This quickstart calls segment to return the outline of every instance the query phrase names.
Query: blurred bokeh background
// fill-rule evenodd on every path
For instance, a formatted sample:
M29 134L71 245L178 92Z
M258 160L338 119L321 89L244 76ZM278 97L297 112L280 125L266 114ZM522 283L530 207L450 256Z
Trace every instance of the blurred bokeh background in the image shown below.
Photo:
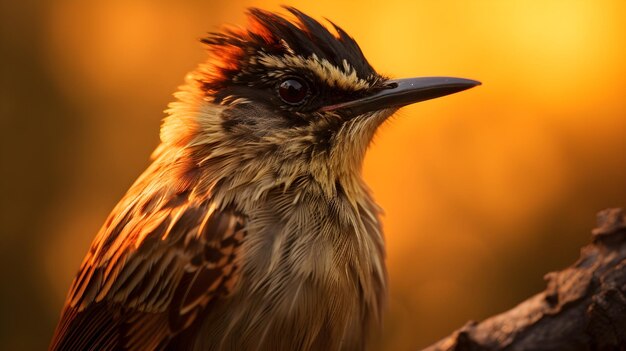
M467 92L405 108L379 132L366 160L364 174L384 210L391 286L384 332L376 344L379 350L414 350L437 340L471 319L478 320L507 309L544 287L543 274L566 266L576 260L580 246L587 243L597 210L626 204L626 1L521 0L517 1L425 1L403 0L341 2L332 0L305 2L287 2L318 18L331 18L356 38L375 69L392 76L447 75L479 79L484 85ZM197 39L225 23L245 24L244 9L252 5L278 11L281 1L23 0L3 1L0 13L1 39L1 107L0 350L38 350L47 347L69 284L92 239L112 207L149 162L148 156L157 143L161 113L185 75L207 56Z

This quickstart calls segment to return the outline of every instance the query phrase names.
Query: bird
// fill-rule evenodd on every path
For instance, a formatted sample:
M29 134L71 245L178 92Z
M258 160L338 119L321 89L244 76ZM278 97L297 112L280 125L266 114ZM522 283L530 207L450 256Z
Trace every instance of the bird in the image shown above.
M151 156L152 161L111 212L95 238L72 283L49 349L55 350L366 350L380 327L386 299L387 276L381 212L360 172L366 151L379 126L403 106L465 90L481 84L475 80L450 77L427 77L392 79L374 71L355 40L334 22L323 24L291 6L283 13L251 8L247 12L249 25L224 27L201 39L208 49L208 59L188 75L166 111L160 131L160 143Z

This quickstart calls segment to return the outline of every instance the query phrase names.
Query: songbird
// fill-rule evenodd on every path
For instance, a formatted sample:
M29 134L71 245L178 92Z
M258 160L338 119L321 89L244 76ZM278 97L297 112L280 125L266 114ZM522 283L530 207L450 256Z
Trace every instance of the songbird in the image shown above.
M473 80L444 77L391 79L375 72L352 37L331 21L327 27L294 8L287 7L287 16L253 8L248 11L250 25L246 28L228 27L201 40L208 46L209 60L189 74L166 113L160 132L161 142L152 155L153 161L113 210L96 237L71 286L50 350L364 350L380 323L386 292L385 248L379 209L360 175L365 152L378 127L402 106L458 92L481 84Z

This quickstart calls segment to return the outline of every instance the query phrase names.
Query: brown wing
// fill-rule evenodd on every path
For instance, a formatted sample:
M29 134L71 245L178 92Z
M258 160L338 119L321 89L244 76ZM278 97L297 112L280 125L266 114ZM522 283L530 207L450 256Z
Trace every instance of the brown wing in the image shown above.
M149 194L143 186L141 192L130 191L113 212L98 235L84 261L71 287L65 307L51 345L50 350L146 350L163 348L171 337L190 326L211 300L221 295L228 294L237 280L237 262L238 249L244 237L243 218L232 211L216 209L210 200L194 198L188 191L168 196L163 193Z

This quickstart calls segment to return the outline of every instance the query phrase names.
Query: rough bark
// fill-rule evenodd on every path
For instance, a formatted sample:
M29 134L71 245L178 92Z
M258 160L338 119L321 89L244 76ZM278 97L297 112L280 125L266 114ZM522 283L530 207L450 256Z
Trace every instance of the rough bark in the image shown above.
M571 266L561 271L549 273L545 276L547 287L544 291L526 300L510 310L480 322L470 322L449 336L424 350L429 351L506 350L626 350L626 217L621 209L609 209L598 213L598 227L592 231L593 237L592 243L582 248L579 260Z

